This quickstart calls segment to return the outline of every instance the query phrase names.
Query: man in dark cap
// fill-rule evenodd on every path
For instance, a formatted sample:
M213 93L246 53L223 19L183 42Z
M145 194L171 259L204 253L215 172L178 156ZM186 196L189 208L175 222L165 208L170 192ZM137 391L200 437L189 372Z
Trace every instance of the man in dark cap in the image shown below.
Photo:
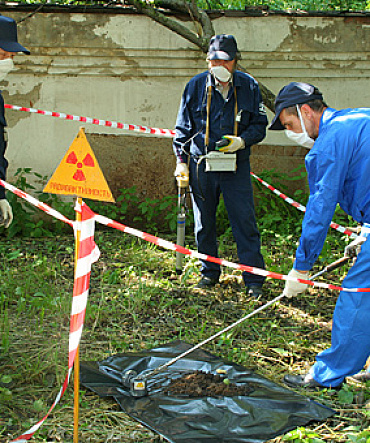
M207 56L209 70L193 77L185 87L176 123L176 133L173 144L177 162L175 176L182 179L182 183L190 182L194 214L196 239L199 252L216 257L218 253L216 233L216 210L222 193L238 251L240 263L264 269L264 262L260 250L260 238L255 219L249 160L251 145L260 142L266 135L267 118L257 82L249 75L236 70L237 61L240 57L235 37L223 34L212 37ZM202 259L201 272L202 277L197 286L201 289L213 287L219 280L221 272L219 265ZM244 272L243 277L248 293L254 297L261 294L264 277Z
M28 50L18 43L17 34L17 25L13 19L0 15L0 81L4 80L6 76L14 67L13 58L18 52L22 52L26 54L31 54ZM5 127L7 126L5 118L4 105L4 101L0 92L0 179L5 180L8 163L4 156L7 145L7 140ZM5 189L0 185L0 226L9 227L13 219L12 209L5 196Z
M365 240L370 233L370 108L345 109L338 111L327 106L320 91L308 83L291 82L280 91L275 102L276 113L269 130L285 130L286 135L301 145L310 149L305 160L309 184L310 194L302 226L302 232L293 267L288 276L298 279L308 279L308 273L320 254L337 204L346 212L362 225L361 235L346 247L345 254L351 256L357 254L357 258L343 282L342 287L347 289L340 292L333 318L331 347L316 356L316 362L306 375L287 375L284 379L287 384L293 387L315 388L330 387L339 387L346 377L358 373L366 362L370 349L370 336L368 328L370 309L370 298L367 292L350 291L354 288L370 288L370 242ZM285 295L291 297L305 291L307 285L291 280L287 280L284 291ZM354 376L361 379L361 375Z

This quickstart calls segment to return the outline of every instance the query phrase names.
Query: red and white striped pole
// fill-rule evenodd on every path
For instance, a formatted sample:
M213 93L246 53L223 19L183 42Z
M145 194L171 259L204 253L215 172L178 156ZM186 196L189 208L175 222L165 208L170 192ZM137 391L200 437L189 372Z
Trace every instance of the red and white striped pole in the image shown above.
M36 424L23 434L10 442L26 443L43 424L56 405L60 400L67 388L72 370L78 350L84 322L88 296L91 270L91 266L99 257L99 250L94 242L95 220L95 215L87 206L84 202L78 201L75 210L79 215L75 225L75 233L78 255L76 253L76 261L73 294L70 321L68 365L68 372L63 384L54 402L45 416Z
M78 434L79 412L79 375L80 371L79 354L79 345L77 345L74 361L74 416L73 439L73 443L78 443ZM77 209L82 206L82 198L78 196L76 203L76 220L75 243L75 273L74 278L76 282L78 260L79 256L81 230L80 226L82 219L81 212Z

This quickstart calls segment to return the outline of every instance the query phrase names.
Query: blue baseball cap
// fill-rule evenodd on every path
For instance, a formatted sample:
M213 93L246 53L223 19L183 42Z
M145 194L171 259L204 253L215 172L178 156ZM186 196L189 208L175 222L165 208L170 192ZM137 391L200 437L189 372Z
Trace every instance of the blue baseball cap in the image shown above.
M230 61L236 59L240 59L240 53L238 50L236 41L233 35L221 34L220 35L216 35L211 38L207 55L207 60L225 60Z
M31 52L18 43L17 34L17 26L15 20L11 18L0 15L0 48L8 52L22 52L28 55Z
M275 100L275 115L268 129L273 130L284 130L285 128L281 123L279 117L282 110L288 107L294 106L298 104L303 104L315 99L323 100L323 96L321 92L314 86L307 83L299 82L291 82L280 90Z

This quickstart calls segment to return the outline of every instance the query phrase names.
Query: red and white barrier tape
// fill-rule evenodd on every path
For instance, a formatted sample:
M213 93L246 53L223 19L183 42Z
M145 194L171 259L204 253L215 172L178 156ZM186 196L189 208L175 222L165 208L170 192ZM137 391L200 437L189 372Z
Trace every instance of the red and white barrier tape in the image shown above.
M269 184L259 177L252 172L251 171L251 175L262 184L285 201L294 207L303 212L304 212L306 211L306 207L303 205L295 201L291 198L287 196L283 193ZM331 221L330 227L353 238L357 238L357 234L351 231L336 223L332 222Z
M47 413L42 419L23 434L15 439L10 441L10 443L15 443L13 442L21 443L25 443L32 438L32 437L43 424L56 405L60 400L64 393L68 385L69 380L72 369L73 368L70 368L63 384L54 402Z
M5 104L5 108L13 110L21 111L60 118L72 121L76 121L119 129L134 131L154 135L166 137L175 137L175 131L167 129L154 128L145 126L121 123L113 121L103 120L95 118L85 117L51 111L47 111L34 108L22 107L13 105ZM275 188L264 181L252 172L251 173L252 176L277 195L285 200L285 201L305 213L306 208L289 197L279 191ZM336 223L332 222L330 226L338 231L350 236L352 238L357 238L356 234Z
M174 137L175 132L171 130L158 128L153 128L145 126L122 123L114 121L105 120L62 113L42 110L33 108L23 107L13 105L5 104L5 108L20 111L55 117L67 120L73 121L77 121L85 123L109 127L116 129L120 129L133 131L147 134L163 136L164 137Z
M11 442L23 443L28 441L43 424L51 412L60 400L67 388L82 333L88 297L91 268L92 263L98 260L99 256L99 250L94 241L95 220L95 215L87 206L83 201L82 207L76 207L76 211L81 212L81 222L75 223L75 229L80 231L80 239L78 249L78 257L76 266L74 284L70 322L69 345L68 372L61 388L54 402L45 416L36 424L23 434Z
M370 292L370 288L343 288L338 286L307 280L293 278L287 275L272 272L257 268L231 262L203 254L185 248L181 246L138 230L127 226L103 216L96 214L95 221L113 228L120 230L124 232L143 239L166 249L178 252L182 254L216 263L224 266L249 272L258 275L281 280L287 280L304 283L312 286L335 290L342 290L350 292ZM31 200L29 195L1 180L0 184L6 187L13 192L13 189L17 191L16 193L19 197L24 198L42 210L53 216L50 210L47 211L44 207L51 208L33 198ZM75 224L56 211L57 218L69 224Z
M103 216L96 214L95 218L96 222L100 223L105 225L122 231L129 234L140 238L144 240L166 249L178 252L182 254L219 264L220 265L248 272L254 274L280 280L288 280L303 283L311 286L334 290L353 292L370 292L370 288L345 288L334 285L303 279L297 279L290 276L268 271L262 269L241 264L237 264L223 259L213 257L208 255L202 254L196 251L187 249L181 246L138 230L134 229Z
M46 204L38 200L25 192L6 182L0 179L0 184L8 190L16 195L21 198L55 218L68 224L73 227L74 222L70 220L60 213Z

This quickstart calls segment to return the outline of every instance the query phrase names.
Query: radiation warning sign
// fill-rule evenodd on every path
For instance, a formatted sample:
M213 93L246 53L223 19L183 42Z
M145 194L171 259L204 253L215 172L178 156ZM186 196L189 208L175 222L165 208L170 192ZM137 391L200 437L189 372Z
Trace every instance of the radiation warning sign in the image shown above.
M77 195L75 196L96 200L113 202L115 201L84 132L82 127L77 136L73 141L66 154L45 187L43 192L50 193L68 195Z

